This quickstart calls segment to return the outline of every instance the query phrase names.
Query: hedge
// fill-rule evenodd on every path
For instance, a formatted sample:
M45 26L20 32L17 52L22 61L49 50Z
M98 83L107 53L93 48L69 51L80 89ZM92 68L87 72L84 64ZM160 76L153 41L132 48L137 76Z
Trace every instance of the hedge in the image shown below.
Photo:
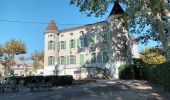
M129 80L130 79L134 79L135 78L134 75L133 65L128 66L122 65L119 67L119 78L122 79Z
M143 63L142 65L136 64L138 65L128 65L130 66L121 65L119 68L119 78L122 79L128 80L131 79L143 79L148 80L154 83L158 84L164 88L166 90L170 90L170 62L166 62L162 64L158 64L156 65Z
M170 62L166 62L166 63L155 65L147 65L143 66L143 71L144 69L143 76L144 74L144 79L149 80L160 85L161 86L166 90L170 90Z
M43 80L47 80L52 83L53 86L64 85L71 85L73 81L73 77L70 75L60 76L53 75L49 76L28 76L24 77L16 76L8 77L8 80L13 80L14 78L17 82L17 84L21 83L19 84L24 85L26 86L29 82L30 84L32 80L35 79L38 81L36 82L43 82Z

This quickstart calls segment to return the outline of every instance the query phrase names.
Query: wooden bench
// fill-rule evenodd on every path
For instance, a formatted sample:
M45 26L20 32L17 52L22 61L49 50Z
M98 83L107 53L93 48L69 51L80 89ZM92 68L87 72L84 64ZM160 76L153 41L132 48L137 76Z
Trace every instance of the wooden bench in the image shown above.
M29 83L28 86L29 87L31 92L33 92L36 88L37 90L38 91L39 91L44 88L48 90L46 91L51 91L51 88L52 86L50 82L46 82L48 83Z

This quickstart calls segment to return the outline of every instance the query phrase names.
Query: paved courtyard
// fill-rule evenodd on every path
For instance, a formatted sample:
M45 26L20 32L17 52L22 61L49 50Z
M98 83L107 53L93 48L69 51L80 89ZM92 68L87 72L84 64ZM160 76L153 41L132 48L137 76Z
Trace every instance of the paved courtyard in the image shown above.
M145 81L139 81L135 80L129 81L121 80L115 81L103 80L99 80L96 82L89 83L83 84L73 85L69 86L65 86L53 87L51 92L47 92L43 91L39 92L30 92L28 88L20 88L20 91L16 93L0 93L0 100L170 100L170 94L169 92L165 92L161 89L155 85L152 85Z

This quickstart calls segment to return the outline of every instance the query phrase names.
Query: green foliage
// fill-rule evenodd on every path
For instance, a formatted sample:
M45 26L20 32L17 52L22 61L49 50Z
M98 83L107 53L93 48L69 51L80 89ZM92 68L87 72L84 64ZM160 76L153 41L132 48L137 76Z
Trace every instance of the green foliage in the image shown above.
M170 62L166 62L166 63L155 65L147 65L143 67L144 71L144 72L143 74L145 79L148 80L149 80L162 86L164 89L169 90L170 90L170 69L169 65L170 67Z
M12 39L8 41L4 44L4 53L5 53L9 56L7 57L13 58L15 55L22 54L26 53L26 46L24 42L20 40Z
M31 83L32 79L36 79L38 83L39 82L43 82L44 79L48 79L49 81L50 82L51 82L53 86L64 85L71 85L73 81L73 77L70 75L67 75L63 76L31 76L21 77L20 79L20 83L24 84L22 85L28 85L26 84Z
M141 54L141 58L145 63L150 64L160 64L166 62L166 58L164 54L162 53L164 53L162 49L158 48L146 48L142 50Z
M39 67L40 67L44 66L42 65L44 61L44 52L34 51L31 55L30 59L33 61L33 65L35 69Z
M128 80L131 79L135 79L134 74L133 65L125 66L126 65L122 65L118 68L119 72L119 78L122 79Z

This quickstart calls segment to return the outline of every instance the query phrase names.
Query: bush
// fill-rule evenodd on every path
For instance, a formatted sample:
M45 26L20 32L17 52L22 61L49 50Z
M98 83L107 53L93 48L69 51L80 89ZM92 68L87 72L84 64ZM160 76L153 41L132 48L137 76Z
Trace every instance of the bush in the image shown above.
M122 79L129 80L130 79L134 79L134 74L133 65L125 66L126 65L121 65L118 70L119 70L119 78Z
M143 67L144 72L143 73L145 79L148 80L149 80L162 86L164 89L169 90L170 90L170 62L166 62L166 63L155 65L147 65Z
M26 84L31 83L31 80L34 79L35 79L39 82L43 82L43 80L47 80L52 83L53 86L64 85L71 85L73 81L73 77L71 75L59 76L54 76L50 75L52 76L29 76L23 77L21 81L20 82L24 85L28 85Z

